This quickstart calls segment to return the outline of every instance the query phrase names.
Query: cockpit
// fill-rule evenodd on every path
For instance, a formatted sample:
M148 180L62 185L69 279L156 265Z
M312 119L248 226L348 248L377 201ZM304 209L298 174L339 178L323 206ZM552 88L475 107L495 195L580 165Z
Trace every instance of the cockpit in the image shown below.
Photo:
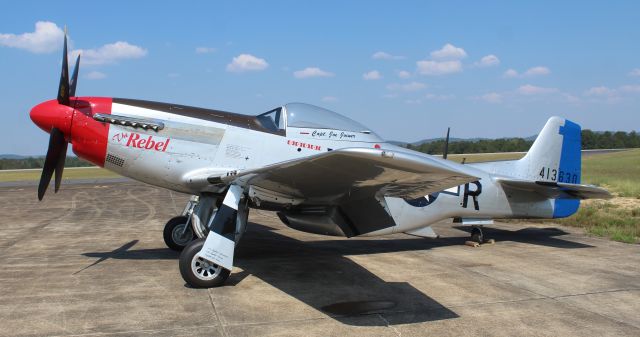
M372 132L365 126L355 121L330 110L304 103L290 103L256 116L262 126L272 131L284 130L286 128L292 128L327 129L345 131L370 135Z

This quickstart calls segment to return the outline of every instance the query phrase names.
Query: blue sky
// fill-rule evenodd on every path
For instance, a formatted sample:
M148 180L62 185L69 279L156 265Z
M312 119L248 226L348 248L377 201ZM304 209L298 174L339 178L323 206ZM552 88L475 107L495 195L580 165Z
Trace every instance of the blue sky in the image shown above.
M0 13L0 110L4 119L0 126L0 153L45 154L49 137L29 121L28 112L38 102L55 98L62 50L61 29L67 24L72 48L83 55L77 95L135 98L169 102L254 114L295 100L323 106L360 121L385 138L406 141L442 136L450 125L453 137L484 137L529 136L538 132L550 115L565 116L593 130L640 130L640 2L630 1L465 1L325 1L271 1L224 1L190 2L126 1L90 2L84 1L10 2Z

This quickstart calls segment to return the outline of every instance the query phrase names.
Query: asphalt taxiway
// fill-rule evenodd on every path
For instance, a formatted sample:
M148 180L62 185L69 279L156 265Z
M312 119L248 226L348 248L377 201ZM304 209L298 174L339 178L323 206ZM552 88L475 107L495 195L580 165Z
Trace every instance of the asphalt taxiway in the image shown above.
M442 238L431 240L400 234L386 237L345 239L301 233L283 226L272 212L251 211L249 229L236 252L235 269L224 287L205 290L186 287L178 272L177 254L165 247L162 238L163 223L181 211L188 197L126 180L64 185L58 194L48 193L42 203L36 199L36 187L28 184L0 187L0 336L50 335L253 336L370 336L483 335L510 336L640 336L640 246L585 236L580 230L529 224L498 224L487 227L484 234L498 243L475 248L464 246L468 229L444 223L435 226Z

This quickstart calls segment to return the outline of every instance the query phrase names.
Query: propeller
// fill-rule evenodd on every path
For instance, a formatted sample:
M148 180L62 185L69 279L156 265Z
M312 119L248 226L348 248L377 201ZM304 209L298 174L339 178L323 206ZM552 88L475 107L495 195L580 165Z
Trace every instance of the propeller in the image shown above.
M443 155L443 159L447 159L448 153L449 139L450 131L450 127L448 127L448 128L445 140L444 147Z
M38 199L42 200L52 178L55 172L54 193L59 190L62 178L68 145L64 134L60 129L53 127L50 132L49 144L38 188ZM80 59L80 55L78 55L71 80L69 78L67 40L67 32L65 27L62 67L57 97L57 102L62 105L71 106L70 97L74 97L77 83Z

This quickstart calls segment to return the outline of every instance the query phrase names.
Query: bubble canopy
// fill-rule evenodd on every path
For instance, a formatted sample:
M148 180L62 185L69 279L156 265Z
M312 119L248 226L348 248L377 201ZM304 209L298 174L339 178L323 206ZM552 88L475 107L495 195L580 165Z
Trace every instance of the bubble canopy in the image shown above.
M287 127L307 128L326 129L331 129L356 132L371 133L369 129L363 125L355 121L330 110L304 103L289 103L284 106L287 116Z

